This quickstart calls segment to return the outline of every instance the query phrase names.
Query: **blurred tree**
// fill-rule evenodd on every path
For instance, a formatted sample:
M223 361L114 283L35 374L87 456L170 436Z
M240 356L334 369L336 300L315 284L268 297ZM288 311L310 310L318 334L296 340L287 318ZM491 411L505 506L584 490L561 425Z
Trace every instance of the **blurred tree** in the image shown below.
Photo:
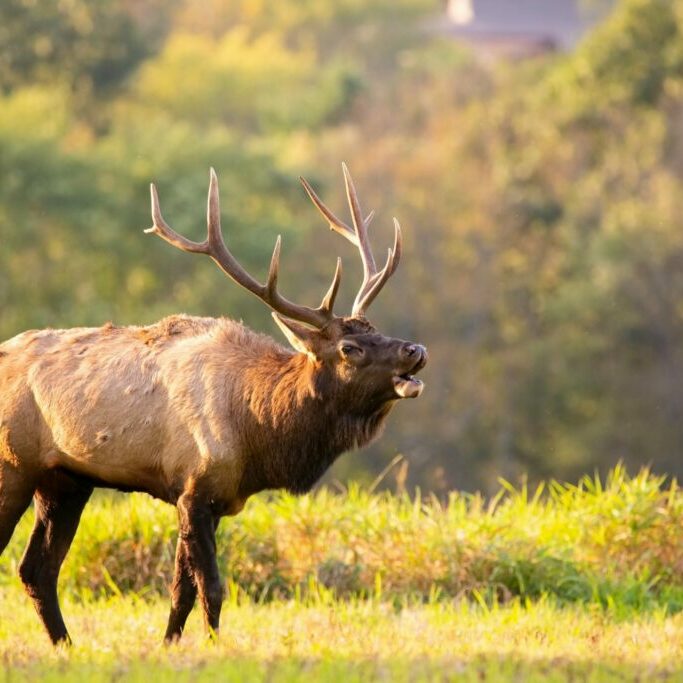
M277 33L265 33L253 38L244 26L233 29L216 40L203 36L188 34L174 34L158 57L143 68L132 92L142 108L167 111L171 116L202 126L212 123L235 127L245 132L290 130L296 127L313 129L338 118L347 110L358 87L358 78L351 65L335 62L321 66L311 49L295 50L287 47Z
M367 209L377 209L372 238L378 252L391 240L391 213L405 226L405 261L370 313L380 329L428 344L431 357L423 398L404 406L373 450L341 460L330 477L374 477L399 450L409 459L410 483L438 491L451 487L494 487L498 476L571 476L624 459L683 474L683 235L678 225L678 202L683 186L683 0L624 0L574 53L492 68L476 63L462 48L427 29L435 5L427 0L264 3L260 0L146 0L140 3L70 2L42 5L12 0L0 8L0 225L0 332L4 337L31 326L146 322L173 311L242 317L257 328L271 329L266 310L203 260L189 257L141 234L148 223L148 182L156 181L167 220L185 235L201 237L208 166L216 166L220 176L224 230L232 249L254 274L264 276L276 233L284 236L282 284L287 294L314 305L327 284L336 252L346 259L339 311L347 310L361 275L356 252L324 226L294 179L304 173L337 211L345 205L338 162L348 160Z
M4 0L0 5L0 88L6 90L28 83L61 81L76 89L106 91L120 84L140 62L152 52L168 28L168 11L175 0L146 0L142 3L130 2L111 2L107 0L62 0L58 2L38 2L34 0Z

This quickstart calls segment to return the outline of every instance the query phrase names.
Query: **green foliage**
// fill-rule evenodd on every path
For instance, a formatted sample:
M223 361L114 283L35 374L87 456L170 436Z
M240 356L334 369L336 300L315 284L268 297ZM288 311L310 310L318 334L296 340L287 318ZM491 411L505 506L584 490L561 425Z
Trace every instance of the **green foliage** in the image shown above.
M425 601L450 601L468 598L488 605L550 597L556 604L581 603L604 607L616 616L657 609L671 613L683 610L683 495L675 483L663 489L663 480L644 471L632 479L619 467L602 484L599 478L585 478L576 486L552 483L533 492L506 484L490 502L478 496L452 493L447 501L369 493L356 485L342 496L325 489L301 498L283 494L253 499L240 515L223 523L218 532L218 555L229 593L234 600L319 599L326 594L339 598L359 598L389 601L398 606ZM172 508L139 495L123 496L105 493L87 508L73 548L62 573L62 590L83 599L132 593L145 596L164 594L172 576L176 525ZM30 530L31 519L24 518L9 549L0 560L0 584L14 584L13 570Z
M427 253L443 263L442 272L457 258L450 297L440 294L437 301L450 304L449 337L459 342L438 347L440 365L449 365L451 356L462 361L451 377L463 399L450 398L465 465L475 468L485 458L489 470L515 477L524 471L578 473L598 463L603 467L621 457L633 464L653 461L662 469L676 472L681 439L678 390L682 362L680 312L683 245L674 199L680 192L680 155L676 132L680 106L680 7L675 3L644 0L620 3L614 14L570 56L495 74L492 94L476 97L451 125L461 139L442 150L443 169L450 160L460 179L454 189L454 172L429 189L435 196L447 198L435 219L442 246ZM432 118L447 126L449 121L439 114Z
M201 35L181 34L171 37L159 57L142 69L133 91L133 97L138 100L143 111L136 108L133 113L138 117L144 116L145 110L162 111L179 120L184 120L198 126L221 124L244 131L265 130L283 131L298 127L314 128L332 119L345 109L358 86L354 85L358 79L350 69L334 62L321 68L314 51L307 49L291 50L277 33L266 33L253 37L244 26L234 28L215 41Z
M462 47L434 30L435 4L426 0L317 2L246 0L147 0L137 3L80 2L39 3L11 0L0 7L0 264L0 335L3 339L30 327L149 322L172 312L233 316L272 331L266 310L201 260L174 251L140 232L149 224L147 183L157 182L165 215L174 228L196 238L201 236L207 169L214 165L220 176L225 234L235 253L255 275L263 277L276 234L284 235L282 285L287 295L314 306L328 284L336 252L346 259L339 311L347 310L360 277L356 254L324 229L295 179L307 175L336 210L343 206L339 161L349 161L367 209L378 210L373 236L378 254L389 241L392 213L405 228L406 248L402 266L370 313L381 330L428 345L427 390L418 403L398 407L385 438L363 455L342 459L329 478L372 478L400 451L410 460L410 483L442 493L453 487L494 490L499 474L514 481L520 476L574 478L596 467L604 473L619 460L681 475L683 384L683 236L679 224L683 147L679 124L683 113L683 4L678 0L623 0L574 52L511 65L482 66Z
M4 0L0 7L0 89L12 88L36 81L48 83L58 80L78 89L84 88L107 89L121 82L142 59L149 54L149 47L159 38L164 22L150 16L137 16L132 7L124 3L113 3L106 0L72 0L60 2L35 2L31 0ZM147 0L145 13L162 10L162 17L170 4L162 0Z
M633 0L618 9L613 17L591 35L574 59L570 67L571 74L564 90L583 91L583 104L589 111L606 103L612 106L644 105L649 106L657 104L663 94L666 84L671 78L683 75L681 58L680 27L677 23L677 3L666 0Z

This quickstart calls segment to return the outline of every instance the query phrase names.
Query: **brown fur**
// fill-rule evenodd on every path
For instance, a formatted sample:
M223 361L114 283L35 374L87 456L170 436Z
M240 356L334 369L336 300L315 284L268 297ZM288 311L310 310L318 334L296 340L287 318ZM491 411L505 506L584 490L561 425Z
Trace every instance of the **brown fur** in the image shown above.
M334 319L321 331L300 332L306 352L295 353L231 320L174 315L148 327L105 327L28 331L0 345L0 553L5 548L15 524L36 493L36 526L19 571L53 642L69 639L56 598L57 575L93 486L145 491L178 507L180 530L167 639L178 638L198 590L210 632L218 629L221 595L213 536L219 517L240 511L249 496L262 489L283 487L296 492L307 491L341 452L364 445L378 434L396 398L391 377L424 365L424 349L416 364L415 345L381 336L363 319ZM339 348L346 338L364 349L362 360L346 360Z

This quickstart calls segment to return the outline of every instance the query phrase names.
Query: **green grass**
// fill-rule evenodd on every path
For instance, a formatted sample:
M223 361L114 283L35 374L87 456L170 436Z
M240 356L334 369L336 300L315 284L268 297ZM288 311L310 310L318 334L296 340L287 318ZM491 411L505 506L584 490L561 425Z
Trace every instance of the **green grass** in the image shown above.
M173 509L141 495L98 494L88 507L60 580L65 616L77 646L69 651L53 651L16 577L16 564L31 528L31 514L23 519L0 565L0 681L127 679L296 681L300 679L358 681L515 680L524 681L683 680L683 494L678 487L644 471L632 478L618 467L604 483L587 477L577 486L551 483L532 492L505 485L494 499L453 493L448 500L369 493L355 486L341 495L324 490L299 498L281 494L253 498L240 515L221 524L218 540L219 559L227 590L220 639L214 647L204 641L199 610L193 611L183 643L168 649L159 645L168 608L167 587L172 571L176 523Z
M536 599L547 594L562 603L595 603L626 611L663 608L672 613L683 609L683 493L674 482L664 486L663 480L644 471L632 478L618 467L604 483L587 477L577 486L551 483L532 492L505 485L491 501L476 495L453 493L448 500L369 493L355 486L343 495L324 490L299 498L284 494L252 498L240 515L222 521L218 535L219 562L229 593L243 593L256 602L294 598L310 591L329 590L337 597L380 597L400 603L408 599L483 599L489 604L517 597ZM62 593L85 599L130 593L150 597L166 594L173 567L176 522L173 508L143 495L99 494L88 506L61 576ZM25 515L0 563L0 586L15 582L16 566L32 526L31 515Z
M295 681L305 678L317 680L364 681L375 679L390 681L433 681L449 676L462 680L578 681L683 680L683 616L654 612L624 620L605 611L576 606L560 608L543 599L525 606L519 600L490 608L469 602L420 604L400 608L375 600L276 601L261 605L250 602L225 605L220 641L214 645L204 641L199 614L192 613L183 642L167 649L159 644L168 607L162 599L147 601L131 596L88 602L66 601L65 612L77 643L70 651L53 651L27 601L15 587L0 592L4 612L13 615L0 624L0 657L6 680L97 680L132 679Z

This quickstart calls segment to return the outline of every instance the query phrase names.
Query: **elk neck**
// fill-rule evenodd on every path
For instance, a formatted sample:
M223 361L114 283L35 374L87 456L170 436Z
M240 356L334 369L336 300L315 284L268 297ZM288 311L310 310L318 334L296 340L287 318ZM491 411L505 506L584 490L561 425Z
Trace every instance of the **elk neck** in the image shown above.
M343 386L336 377L333 370L301 353L287 353L266 359L245 376L248 398L248 430L246 442L248 456L240 489L247 495L266 489L285 488L294 493L303 493L309 490L340 455L346 451L363 446L379 435L393 403L380 403L361 396Z

